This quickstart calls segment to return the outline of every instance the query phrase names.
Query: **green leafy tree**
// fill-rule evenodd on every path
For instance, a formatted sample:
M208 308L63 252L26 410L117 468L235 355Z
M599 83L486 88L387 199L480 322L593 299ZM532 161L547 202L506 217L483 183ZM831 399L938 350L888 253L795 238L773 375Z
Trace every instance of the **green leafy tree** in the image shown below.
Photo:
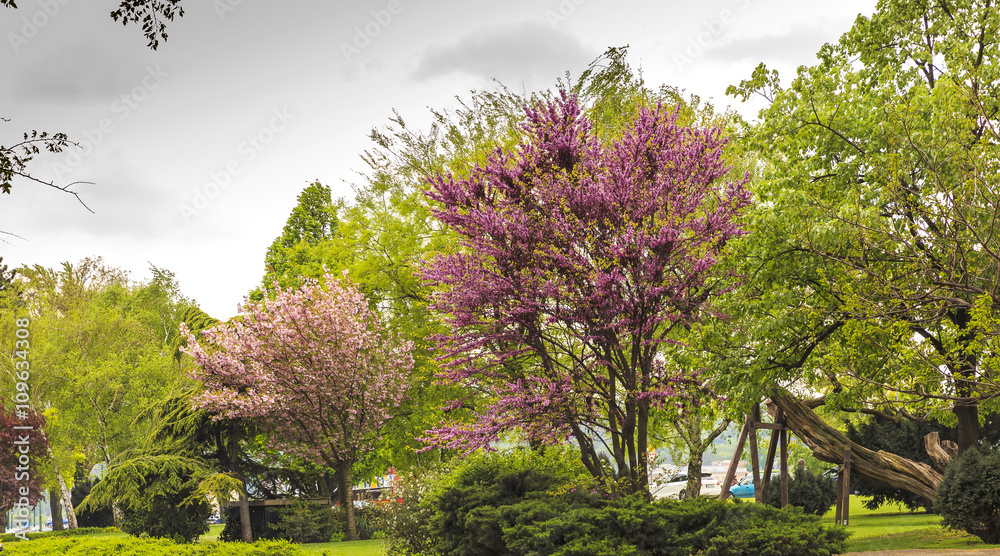
M726 386L752 404L771 394L774 387L804 380L833 407L902 415L928 415L957 426L959 451L978 444L981 407L991 410L997 403L996 368L998 239L993 229L1000 191L989 177L998 173L997 142L998 9L991 2L976 1L881 0L872 17L860 17L838 43L823 46L815 66L801 67L787 89L762 65L732 93L745 99L758 94L770 102L748 134L749 146L760 156L756 209L747 222L752 234L738 250L746 283L741 303L731 306L741 326L729 337L719 334L719 346L729 347L731 368ZM923 492L932 492L941 476L902 462ZM872 478L894 486L902 484L887 468ZM814 447L828 444L832 437L803 438ZM804 422L793 425L800 434L810 435Z
M69 492L74 471L79 463L88 469L98 463L109 466L122 452L142 444L152 427L136 418L162 399L182 390L190 381L172 360L173 346L179 333L177 317L190 303L181 297L171 272L153 268L154 279L136 285L122 271L104 266L100 259L87 259L76 265L65 263L59 271L38 266L19 269L19 300L26 314L31 314L31 388L33 404L45 415L54 471L71 526L75 523ZM0 323L5 338L11 337L10 322ZM5 372L1 379L6 386L11 375ZM13 362L0 361L5 371Z

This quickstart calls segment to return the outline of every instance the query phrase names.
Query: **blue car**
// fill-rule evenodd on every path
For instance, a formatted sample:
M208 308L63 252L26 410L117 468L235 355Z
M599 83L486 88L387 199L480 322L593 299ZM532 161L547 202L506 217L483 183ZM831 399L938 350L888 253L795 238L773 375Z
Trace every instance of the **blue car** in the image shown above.
M734 486L730 488L730 492L735 498L754 499L755 497L755 488L753 482L753 475L752 473L745 476ZM780 474L776 473L771 475L771 484L774 485L780 484ZM791 480L791 475L789 477Z

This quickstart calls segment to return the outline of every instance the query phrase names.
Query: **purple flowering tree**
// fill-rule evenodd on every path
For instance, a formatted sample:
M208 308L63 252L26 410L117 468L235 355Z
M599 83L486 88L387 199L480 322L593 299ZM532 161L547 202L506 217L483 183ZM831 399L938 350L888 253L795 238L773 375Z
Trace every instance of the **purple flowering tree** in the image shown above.
M671 330L700 318L720 282L716 261L727 241L744 233L735 220L750 200L746 177L724 182L729 167L721 157L726 141L718 129L693 129L675 125L676 112L662 107L642 110L619 138L602 142L574 97L564 91L559 99L527 109L523 139L515 149L496 152L466 178L439 176L430 179L429 197L439 204L434 216L461 237L460 252L435 258L424 270L424 277L437 287L432 306L445 315L453 332L439 339L446 380L469 387L482 398L455 401L455 405L474 405L475 421L446 423L428 434L433 445L470 450L489 447L502 433L519 430L532 442L576 441L587 469L599 480L623 480L629 491L647 489L647 441L650 412L683 396L679 383L697 380L696 374L666 367L660 352L671 340ZM616 476L609 476L598 456L603 450L614 460Z
M373 445L381 429L402 401L409 383L407 373L412 366L411 345L386 334L379 319L357 288L326 274L322 283L310 281L300 288L277 289L273 298L241 306L242 316L203 331L205 347L182 325L189 347L185 349L198 367L194 375L204 383L205 390L196 404L222 418L251 419L272 433L268 439L274 447L335 470L341 506L347 511L347 540L357 538L352 499L352 465Z

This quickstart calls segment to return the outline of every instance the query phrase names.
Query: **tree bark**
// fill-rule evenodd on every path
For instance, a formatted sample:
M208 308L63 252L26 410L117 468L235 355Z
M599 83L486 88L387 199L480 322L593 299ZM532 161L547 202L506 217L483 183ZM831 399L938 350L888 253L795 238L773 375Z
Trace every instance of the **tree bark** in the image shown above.
M249 506L249 502L247 488L247 480L241 469L239 459L239 449L240 435L239 426L234 420L230 424L229 442L230 470L241 483L241 487L238 493L238 498L239 512L241 527L241 537L243 541L249 543L253 542L253 536Z
M959 454L964 453L968 448L976 446L979 440L979 430L978 405L957 405L953 408L953 412L958 419L958 450Z
M54 470L61 493L62 503L65 509L69 527L69 529L76 529L78 526L74 508L72 504L71 493L61 473L50 448L49 454L52 458Z
M345 532L346 540L351 541L357 540L357 533L353 501L353 489L351 463L341 462L336 468L338 486L339 500L342 508L344 508L346 517L346 530Z
M52 531L62 531L64 530L61 506L59 499L59 495L55 489L49 489L49 499L50 511L52 519Z
M950 461L958 455L958 446L953 442L940 440L939 433L935 431L926 435L924 439L925 448L936 470L943 473Z
M799 438L809 446L816 458L829 463L842 464L844 449L850 447L852 454L852 473L860 474L876 485L905 490L933 502L936 498L936 490L942 479L942 475L931 467L884 451L875 452L850 440L842 433L825 422L804 403L785 391L778 389L773 393L769 404L783 411L787 424Z
M682 436L688 446L687 477L687 482L684 493L687 498L696 498L700 495L701 481L701 473L703 461L703 452L700 448L701 432L701 415L695 410L680 419L680 427L687 425L687 437Z

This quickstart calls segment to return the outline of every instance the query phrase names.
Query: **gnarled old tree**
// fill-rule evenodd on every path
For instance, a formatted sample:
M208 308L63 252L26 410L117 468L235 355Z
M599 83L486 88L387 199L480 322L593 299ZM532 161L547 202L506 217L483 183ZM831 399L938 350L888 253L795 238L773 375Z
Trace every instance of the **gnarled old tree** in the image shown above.
M997 352L1000 238L995 227L1000 216L1000 194L997 120L1000 12L994 2L982 0L881 0L872 18L861 17L837 44L822 47L817 66L801 68L788 89L781 89L775 73L758 66L751 79L729 90L745 99L758 93L770 101L750 135L762 159L762 174L756 193L760 202L751 220L752 239L741 246L750 302L741 310L742 328L732 344L741 362L755 362L728 375L731 384L759 384L762 398L774 384L804 386L804 391L825 392L828 406L899 416L931 416L957 427L959 452L978 443L981 412L994 410L1000 393ZM870 468L856 463L856 470L873 480L933 498L938 474L888 457L872 457ZM774 396L800 437L828 462L839 458L828 449L835 436L785 394ZM896 475L900 467L919 479L917 484Z

